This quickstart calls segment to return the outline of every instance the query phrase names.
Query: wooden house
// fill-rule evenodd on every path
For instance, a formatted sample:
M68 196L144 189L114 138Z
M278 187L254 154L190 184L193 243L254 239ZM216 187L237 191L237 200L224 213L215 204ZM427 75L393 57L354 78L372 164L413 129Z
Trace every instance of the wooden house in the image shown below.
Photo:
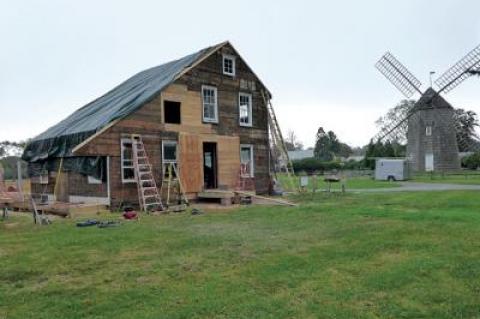
M65 119L33 139L28 145L22 158L29 162L32 192L67 202L93 202L114 206L124 202L139 203L134 169L132 165L132 134L141 135L157 182L163 178L162 163L176 162L184 189L189 199L206 189L234 190L238 182L241 164L247 168L246 172L257 193L268 193L270 183L269 164L269 145L267 100L271 98L270 92L229 42L224 42L168 63L140 72L97 99L79 109Z

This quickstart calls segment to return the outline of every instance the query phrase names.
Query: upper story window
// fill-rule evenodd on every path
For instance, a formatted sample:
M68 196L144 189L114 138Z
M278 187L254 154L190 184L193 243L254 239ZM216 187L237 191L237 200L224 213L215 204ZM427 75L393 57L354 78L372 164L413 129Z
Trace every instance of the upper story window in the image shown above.
M426 136L431 136L432 134L432 126L426 126Z
M125 138L127 139L121 139L121 165L122 183L131 183L135 182L135 173L133 159L133 147L131 139Z
M242 126L252 126L252 96L251 94L239 93L239 124Z
M180 102L164 100L164 121L165 123L176 124L181 124L181 111L180 113L181 108L181 104Z
M210 86L202 86L203 113L203 122L218 123L217 97L217 88Z
M235 76L235 57L230 55L223 55L223 74L231 76Z

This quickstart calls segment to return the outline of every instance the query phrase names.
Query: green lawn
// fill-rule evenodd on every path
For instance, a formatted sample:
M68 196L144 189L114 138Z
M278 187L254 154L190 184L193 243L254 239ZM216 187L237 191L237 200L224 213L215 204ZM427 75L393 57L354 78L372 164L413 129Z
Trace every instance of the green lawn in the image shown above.
M344 181L346 189L366 189L383 188L397 187L401 186L396 182L382 181L375 181L372 177L368 176L361 176L357 177L348 177L344 178ZM300 183L300 177L296 176L292 177L292 181L289 181L286 174L277 174L278 177L282 186L286 190L291 191L294 187L298 187ZM320 191L327 189L327 184L324 180L324 176L318 176L316 180L317 184L316 189ZM308 181L308 185L307 189L311 191L314 185L314 178L311 176L309 176ZM337 190L341 189L341 182L333 183L332 182L331 187L333 190Z
M457 184L476 185L480 185L480 174L477 172L471 173L467 172L463 174L447 175L436 174L434 175L427 174L414 176L415 177L411 180L416 182L433 183L442 183Z
M144 218L137 222L125 222L120 227L108 229L76 228L72 220L57 220L50 226L34 227L29 217L13 217L8 221L0 223L0 318L349 318L478 318L480 314L480 197L478 192L429 192L424 193L374 194L306 194L295 198L302 204L298 207L248 207L226 213L208 213L194 217L186 213ZM102 218L115 216L106 213Z

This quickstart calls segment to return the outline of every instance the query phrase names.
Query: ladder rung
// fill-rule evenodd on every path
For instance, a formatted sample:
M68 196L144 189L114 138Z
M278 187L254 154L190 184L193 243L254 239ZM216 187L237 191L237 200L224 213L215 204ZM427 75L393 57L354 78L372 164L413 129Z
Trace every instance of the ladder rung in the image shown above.
M159 202L155 202L153 203L147 203L143 205L146 206L152 206L157 205L163 207L163 205Z
M158 189L155 187L142 187L143 191L156 190Z
M145 195L143 196L145 200L146 199L153 198L157 198L160 196L156 194L152 195Z

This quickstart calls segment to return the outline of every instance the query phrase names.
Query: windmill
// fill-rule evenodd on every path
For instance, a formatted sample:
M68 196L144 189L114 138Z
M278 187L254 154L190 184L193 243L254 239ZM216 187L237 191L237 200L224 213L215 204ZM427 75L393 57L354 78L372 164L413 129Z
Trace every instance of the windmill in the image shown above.
M457 138L460 128L454 117L455 113L453 108L440 93L447 93L451 91L467 79L473 75L480 75L480 44L456 63L435 81L438 91L431 86L424 92L420 90L421 82L401 63L389 51L375 64L376 68L405 96L409 98L418 93L420 97L413 107L408 111L404 117L382 129L373 139L377 141L388 140L398 135L398 131L407 127L407 157L412 171L454 170L460 168L459 151L459 144L464 149L476 150L480 148L478 144L464 138Z

